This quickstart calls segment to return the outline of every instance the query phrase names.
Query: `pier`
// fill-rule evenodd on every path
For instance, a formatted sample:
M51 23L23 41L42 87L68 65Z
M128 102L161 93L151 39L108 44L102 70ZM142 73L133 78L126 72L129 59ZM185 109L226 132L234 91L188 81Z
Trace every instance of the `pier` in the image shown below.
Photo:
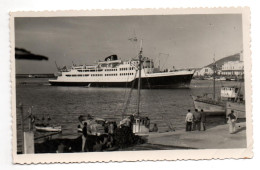
M179 130L171 132L158 133L154 132L148 133L150 134L144 137L146 142L140 144L130 145L126 147L122 148L115 146L104 151L114 151L119 150L123 151L146 150L162 150L185 149L222 149L243 148L247 148L246 133L246 122L236 123L236 131L234 134L230 134L228 130L228 124L223 125L219 125L215 127L210 128L205 131L195 131L187 132L184 130ZM42 148L48 144L53 147L57 147L62 143L67 147L66 145L74 146L72 152L80 152L81 142L81 137L73 139L58 139L52 140L48 142L44 144L39 144L41 143L36 144L36 152L41 152ZM57 148L51 148L53 153ZM46 148L42 149L46 152ZM66 152L71 152L70 150Z
M186 132L185 130L181 130L173 132L157 133L151 133L148 137L147 143L142 145L136 146L133 148L136 150L147 150L148 148L159 149L157 150L164 149L223 149L242 148L246 148L247 144L246 137L246 122L236 123L236 131L234 134L230 134L228 130L228 124L223 125L219 125L215 127L208 129L205 131L196 131Z

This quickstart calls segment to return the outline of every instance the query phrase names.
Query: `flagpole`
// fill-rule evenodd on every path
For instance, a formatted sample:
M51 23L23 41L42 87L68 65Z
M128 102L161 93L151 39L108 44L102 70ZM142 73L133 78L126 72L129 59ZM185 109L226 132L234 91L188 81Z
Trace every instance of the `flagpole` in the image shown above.
M215 101L215 77L216 67L215 58L215 54L214 52L214 57L213 62L214 60L213 65L213 98Z

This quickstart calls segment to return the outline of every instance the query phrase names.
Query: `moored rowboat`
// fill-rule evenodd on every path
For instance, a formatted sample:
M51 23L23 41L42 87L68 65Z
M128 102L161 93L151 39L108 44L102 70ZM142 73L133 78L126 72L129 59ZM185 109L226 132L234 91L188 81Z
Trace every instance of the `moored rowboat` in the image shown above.
M47 132L61 132L62 131L61 126L49 126L43 127L45 126L39 126L35 125L35 129L38 131Z

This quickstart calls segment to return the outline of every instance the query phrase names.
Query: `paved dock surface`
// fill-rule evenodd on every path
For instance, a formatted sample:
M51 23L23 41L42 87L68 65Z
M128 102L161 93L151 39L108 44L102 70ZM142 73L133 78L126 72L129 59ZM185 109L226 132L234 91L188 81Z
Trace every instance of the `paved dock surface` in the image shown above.
M230 134L228 130L229 128L227 124L223 125L219 125L215 127L210 128L205 131L193 131L187 132L184 130L180 130L172 132L156 133L150 133L145 137L147 141L143 144L139 144L131 146L121 149L118 146L106 151L132 151L137 150L135 151L142 150L159 150L194 149L223 149L242 148L246 148L246 123L245 122L241 123L236 123L236 131L234 134ZM46 148L41 152L41 147L40 149L37 143L36 149L40 154L44 152L48 153L52 153L56 151L59 140L63 140L63 143L67 143L67 144L71 145L71 142L74 143L72 148L73 148L72 152L79 152L81 149L81 137L73 139L58 139L57 141L53 140L47 145L50 150L47 152Z
M209 149L215 149L238 148L242 148L246 147L246 124L244 123L237 123L236 126L236 131L234 134L230 134L228 130L228 125L220 125L213 128L211 128L205 131L195 131L187 132L184 130L172 132L164 133L151 134L148 138L148 143L152 144L161 145L180 147L186 148Z
M154 150L187 149L212 149L245 148L246 146L246 123L245 122L241 123L236 123L236 131L234 134L230 134L228 130L228 124L224 125L220 125L206 130L207 131L196 131L186 132L185 130L181 130L173 132L159 133L152 133L147 137L148 143L129 148L135 150Z

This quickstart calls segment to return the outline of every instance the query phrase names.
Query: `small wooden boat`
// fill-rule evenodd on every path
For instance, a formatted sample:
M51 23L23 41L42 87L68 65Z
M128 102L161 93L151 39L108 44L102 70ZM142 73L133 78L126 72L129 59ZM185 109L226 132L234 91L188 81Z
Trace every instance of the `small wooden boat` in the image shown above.
M61 126L47 126L35 125L35 127L36 131L47 132L61 132L62 130Z

